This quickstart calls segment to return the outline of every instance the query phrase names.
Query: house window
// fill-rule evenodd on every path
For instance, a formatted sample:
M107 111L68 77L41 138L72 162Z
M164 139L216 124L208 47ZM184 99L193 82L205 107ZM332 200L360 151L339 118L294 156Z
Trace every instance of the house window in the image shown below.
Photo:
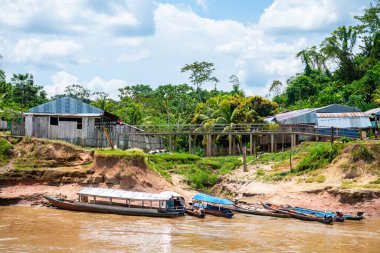
M54 125L58 126L58 117L50 117L50 125Z
M63 118L63 117L61 118L60 116L59 121L66 121L77 122L77 129L82 129L82 118Z

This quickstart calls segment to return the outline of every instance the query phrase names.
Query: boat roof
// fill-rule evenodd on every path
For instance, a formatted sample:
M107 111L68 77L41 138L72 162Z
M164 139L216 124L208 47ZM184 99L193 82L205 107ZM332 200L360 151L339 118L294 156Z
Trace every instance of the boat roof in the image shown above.
M172 194L163 192L163 193L158 194L141 192L127 191L116 189L96 188L86 187L81 189L78 193L80 195L94 196L103 197L108 197L120 199L137 200L160 201L165 201L170 200L173 196Z
M232 205L235 204L231 201L226 199L216 197L201 193L199 193L193 196L194 201L195 200L212 203L219 204L228 205Z

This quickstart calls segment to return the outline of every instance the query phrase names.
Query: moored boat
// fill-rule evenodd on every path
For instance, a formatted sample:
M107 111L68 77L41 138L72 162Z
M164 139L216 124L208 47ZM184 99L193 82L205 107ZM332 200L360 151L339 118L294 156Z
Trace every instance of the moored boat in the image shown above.
M317 221L326 224L332 224L333 220L331 217L321 217L311 214L300 213L300 212L290 209L289 209L285 206L280 206L268 203L262 203L263 207L267 209L275 211L280 213L287 214L291 215L291 217L302 220L309 221Z
M191 204L193 203L190 203L191 205L185 207L185 212L187 215L194 216L200 218L204 218L205 216L205 211L202 207L198 207Z
M293 210L300 213L308 215L314 215L322 218L329 219L333 219L333 221L340 222L344 222L344 218L340 215L333 212L324 212L322 211L305 208L299 207L294 207L287 205L286 208L290 210Z
M167 192L157 194L138 192L126 191L113 189L93 188L84 188L78 192L78 200L72 201L46 196L43 197L50 202L54 206L61 209L76 211L91 212L117 214L139 216L162 217L175 217L184 215L184 199Z
M216 216L230 218L234 215L231 209L224 206L233 206L234 203L231 201L226 199L220 198L201 193L197 193L199 194L194 195L192 199L193 199L193 205L199 208L203 208L204 209L206 214L210 214Z
M237 212L246 214L262 216L267 216L281 218L291 218L291 215L287 214L280 213L270 210L258 207L257 205L247 204L235 204L233 210Z

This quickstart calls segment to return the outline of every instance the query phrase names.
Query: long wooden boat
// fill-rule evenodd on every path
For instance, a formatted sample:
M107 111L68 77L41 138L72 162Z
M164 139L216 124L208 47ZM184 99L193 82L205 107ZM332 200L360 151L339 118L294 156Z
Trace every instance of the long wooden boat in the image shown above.
M256 207L250 207L242 206L238 204L235 204L233 210L237 212L246 214L262 216L267 216L281 218L291 218L291 216L290 214L286 214L280 213L274 211Z
M44 196L44 198L50 202L54 206L60 209L75 211L103 213L117 214L137 216L162 217L176 217L184 215L184 208L179 199L178 196L173 196L169 194L155 194L136 192L131 192L111 189L91 188L85 188L78 192L79 197L79 201L70 201L49 196ZM109 201L104 201L105 197L109 199ZM150 205L145 205L144 201L149 203ZM141 205L136 204L136 202L141 202ZM153 202L158 205L153 206ZM123 204L120 200L125 201ZM92 196L93 200L89 200ZM100 200L101 197L104 200Z
M329 219L333 219L333 221L340 222L344 222L345 219L340 215L337 214L333 212L324 212L322 211L305 208L299 207L294 207L287 205L286 208L290 210L293 210L300 213L308 215L314 215L322 218Z
M282 206L275 205L268 203L262 203L263 207L267 209L275 211L280 213L287 214L291 215L291 217L302 220L309 221L315 221L320 222L326 224L332 224L333 220L332 218L319 217L315 215L301 213L293 210L287 209L286 207Z
M210 214L216 216L230 218L232 218L234 214L230 208L224 207L227 206L233 206L234 203L232 201L225 199L219 198L205 194L201 193L199 193L193 196L193 205L199 208L203 208L204 209L206 214Z

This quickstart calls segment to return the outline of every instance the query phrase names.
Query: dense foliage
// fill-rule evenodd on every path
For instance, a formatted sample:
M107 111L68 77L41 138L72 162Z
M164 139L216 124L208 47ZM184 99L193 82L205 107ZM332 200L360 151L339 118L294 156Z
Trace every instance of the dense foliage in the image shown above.
M354 17L359 21L359 25L349 27L343 26L339 27L323 40L319 46L314 46L301 51L296 55L305 65L304 72L292 77L287 81L287 85L282 94L278 94L282 84L275 80L270 89L271 94L275 97L273 100L279 104L282 110L289 109L297 109L309 107L318 107L336 103L344 104L357 107L363 110L367 110L380 105L380 20L379 16L380 8L380 1L377 0L375 4L364 10L363 15Z

